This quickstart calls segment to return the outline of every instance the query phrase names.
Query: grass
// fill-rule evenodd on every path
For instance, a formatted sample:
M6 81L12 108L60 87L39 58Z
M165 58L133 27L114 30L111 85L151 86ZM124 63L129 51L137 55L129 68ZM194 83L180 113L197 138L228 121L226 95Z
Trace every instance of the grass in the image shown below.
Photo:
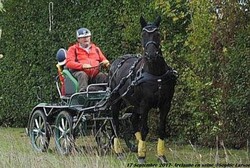
M156 143L147 143L147 163L143 165L137 165L136 154L134 153L127 152L127 157L123 160L118 160L112 152L107 154L106 156L99 156L89 148L88 151L82 154L78 154L69 156L61 156L55 151L53 139L50 143L50 150L45 153L40 153L33 151L29 139L25 133L24 128L0 128L0 167L3 168L71 168L111 168L134 167L217 167L250 167L250 158L249 150L246 149L242 150L233 150L224 148L217 150L218 149L213 149L197 147L190 143L186 145L180 145L173 142L166 144L167 149L166 154L170 163L165 165L159 164L155 156Z

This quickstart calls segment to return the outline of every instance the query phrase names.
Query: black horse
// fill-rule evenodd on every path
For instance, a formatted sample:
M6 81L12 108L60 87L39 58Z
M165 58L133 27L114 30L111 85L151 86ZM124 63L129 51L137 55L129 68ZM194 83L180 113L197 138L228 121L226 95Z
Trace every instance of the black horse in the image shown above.
M139 163L145 163L146 149L145 140L149 130L147 123L149 110L153 108L159 108L159 118L158 133L159 137L157 147L157 155L162 163L166 163L164 139L166 136L165 126L166 128L166 118L171 106L171 102L174 92L177 77L176 72L169 66L165 62L161 51L159 27L161 20L159 16L154 23L147 23L143 17L141 17L140 22L142 29L142 37L143 55L125 55L115 60L110 67L109 78L109 84L111 91L110 101L111 103L111 109L116 133L119 135L119 112L124 104L129 105L133 107L132 120L133 129L137 140L139 141L138 146L138 159ZM117 154L121 154L122 152L120 147L118 138L114 138L114 149Z

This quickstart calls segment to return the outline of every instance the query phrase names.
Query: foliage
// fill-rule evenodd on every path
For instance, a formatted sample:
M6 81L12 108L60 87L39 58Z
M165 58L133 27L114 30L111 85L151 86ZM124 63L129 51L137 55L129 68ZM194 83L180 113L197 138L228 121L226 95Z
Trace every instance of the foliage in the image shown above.
M186 126L183 127L184 131L184 137L185 137L195 142L200 142L205 143L203 138L208 138L212 137L217 134L219 124L216 119L217 119L220 110L218 106L220 103L220 89L214 89L212 84L214 73L214 69L217 63L212 59L214 59L211 55L212 46L211 41L211 36L213 29L213 20L212 15L210 11L210 1L193 1L189 3L190 11L192 22L189 26L188 29L190 32L185 44L188 48L188 52L184 52L183 59L187 65L183 69L183 75L181 76L182 82L183 95L186 95L185 100L183 104L185 110L180 117L185 119ZM186 119L185 115L189 116Z
M228 58L228 62L225 68L226 72L227 86L228 92L226 93L224 105L225 110L223 116L224 126L223 124L224 133L223 137L227 134L227 143L228 143L237 148L245 146L246 142L246 137L250 137L249 131L247 131L250 125L249 121L250 117L249 99L250 95L250 89L249 85L250 81L250 75L249 77L250 72L249 68L250 64L249 53L250 55L250 48L249 44L250 40L249 27L248 25L245 30L241 30L236 36L235 42L239 44L234 46L230 47L226 53ZM231 134L232 131L235 134ZM248 45L248 47L245 46ZM237 139L234 138L237 137Z
M171 1L164 1L158 0L156 3L156 9L160 8L167 17L168 23L167 29L173 30L169 33L165 33L163 48L167 56L167 60L171 63L176 66L179 73L179 78L176 90L173 108L169 116L169 128L171 137L178 137L186 141L190 140L197 143L205 145L213 146L217 135L221 141L226 141L229 146L236 147L241 147L246 145L249 135L246 122L249 118L249 109L247 105L249 102L249 67L249 61L247 55L249 55L249 37L249 25L246 21L250 15L245 10L241 10L236 2L232 1L225 4L217 4L211 1L201 0L194 0L189 2L177 0ZM219 19L216 14L216 9L219 5L223 7L223 19ZM238 121L245 121L241 127L237 127ZM177 28L174 23L180 21ZM169 43L165 39L169 39Z
M3 30L0 47L5 57L1 61L1 80L0 86L1 90L1 105L0 120L2 125L23 126L26 124L29 112L36 103L36 91L37 87L41 88L43 95L47 95L43 101L46 102L55 102L57 97L54 95L57 95L54 83L54 78L56 75L55 62L55 54L60 47L67 48L75 41L75 30L82 26L87 27L93 32L93 41L98 44L105 54L111 60L125 53L134 51L139 45L127 45L132 42L132 37L139 36L139 28L138 21L139 11L135 15L128 15L132 17L125 17L127 12L124 7L129 8L141 4L135 4L128 1L115 1L111 0L103 2L77 1L61 1L59 0L38 2L34 1L17 1L9 0L4 2L4 7L6 11L1 13L1 26ZM135 28L130 30L131 35L126 34L128 28L133 27ZM133 43L136 44L139 38L136 38Z
M53 79L56 75L55 54L60 47L67 48L75 41L75 30L81 27L88 27L93 35L93 41L102 49L104 53L111 61L123 54L132 53L141 53L139 17L143 15L147 20L154 20L158 14L163 18L161 24L162 44L162 49L164 57L168 64L178 71L179 77L171 111L169 115L168 131L170 138L180 140L189 141L210 146L214 145L216 137L233 147L244 147L250 136L248 130L249 126L249 62L250 46L249 3L240 6L235 0L222 1L194 0L190 1L182 0L157 0L153 1L145 0L136 1L128 0L109 0L101 1L79 0L64 1L58 0L43 1L13 0L5 0L0 2L0 27L2 34L0 41L0 54L5 55L0 61L0 123L4 126L25 126L27 122L29 113L34 106L42 100L37 100L36 91L39 87L44 94L43 102L57 102L58 99ZM151 127L156 127L157 121L153 117ZM216 12L220 6L221 19Z

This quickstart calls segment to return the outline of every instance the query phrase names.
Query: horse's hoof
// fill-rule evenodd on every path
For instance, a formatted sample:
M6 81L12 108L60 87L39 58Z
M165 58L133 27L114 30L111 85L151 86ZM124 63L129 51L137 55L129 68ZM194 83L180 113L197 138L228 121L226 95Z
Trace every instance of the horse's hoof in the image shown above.
M138 150L137 146L134 145L130 147L130 151L134 153L137 153L138 151Z
M140 164L144 164L146 161L145 157L138 157L138 163Z
M125 154L123 153L117 153L119 154L115 154L117 155L117 159L122 160L126 159L125 158Z
M168 163L168 162L165 156L164 155L162 156L158 156L158 159L160 162L165 164Z

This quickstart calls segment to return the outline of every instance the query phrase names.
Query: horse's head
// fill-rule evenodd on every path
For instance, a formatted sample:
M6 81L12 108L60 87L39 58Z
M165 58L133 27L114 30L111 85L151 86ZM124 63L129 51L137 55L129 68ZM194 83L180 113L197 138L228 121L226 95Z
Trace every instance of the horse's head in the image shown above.
M157 59L160 56L162 56L160 46L160 39L159 26L161 21L161 17L159 15L155 22L151 23L147 23L143 17L140 18L140 22L142 30L142 44L144 52L144 55L149 61Z

